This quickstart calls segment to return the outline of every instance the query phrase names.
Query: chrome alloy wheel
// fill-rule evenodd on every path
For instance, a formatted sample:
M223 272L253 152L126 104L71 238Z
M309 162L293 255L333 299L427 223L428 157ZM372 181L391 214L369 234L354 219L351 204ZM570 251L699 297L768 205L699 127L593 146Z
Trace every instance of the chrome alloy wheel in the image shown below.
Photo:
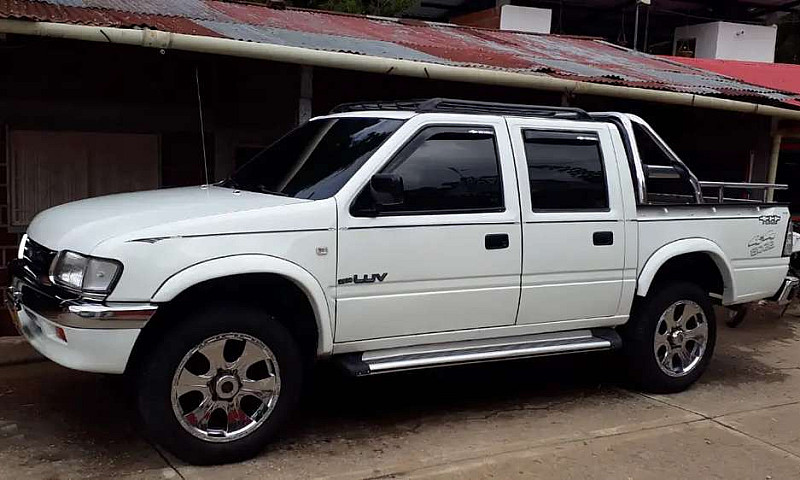
M226 333L209 338L187 353L183 358L173 376L171 398L172 408L179 422L184 429L196 437L209 442L230 442L250 434L266 421L274 409L280 393L280 373L276 358L272 352L263 342L249 335L236 333Z
M655 329L654 348L655 357L659 366L663 372L672 377L680 377L688 374L700 363L706 351L708 341L709 331L707 320L702 308L696 303L688 300L681 300L674 303L666 309L659 319Z

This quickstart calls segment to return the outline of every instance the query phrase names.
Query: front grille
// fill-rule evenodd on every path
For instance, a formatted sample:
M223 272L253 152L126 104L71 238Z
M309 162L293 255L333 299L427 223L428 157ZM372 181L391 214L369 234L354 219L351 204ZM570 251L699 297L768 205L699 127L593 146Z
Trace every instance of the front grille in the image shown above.
M58 252L49 249L35 242L28 238L24 246L23 257L26 266L35 274L37 278L47 278L49 274L49 270L52 262Z

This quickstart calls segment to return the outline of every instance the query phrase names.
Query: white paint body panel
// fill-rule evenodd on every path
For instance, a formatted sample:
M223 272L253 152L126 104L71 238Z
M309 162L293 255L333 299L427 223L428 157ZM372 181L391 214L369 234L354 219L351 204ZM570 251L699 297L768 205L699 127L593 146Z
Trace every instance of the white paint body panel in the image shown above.
M611 317L618 313L622 291L625 262L625 224L623 194L609 126L603 123L510 118L508 122L520 179L520 190L524 240L522 274L522 288L518 323L546 323L596 317ZM600 141L608 189L609 209L605 211L536 211L532 205L523 135L524 130L579 132L597 136ZM613 232L613 245L599 246L593 244L594 232Z
M25 338L36 350L49 359L63 366L78 370L99 373L120 374L124 372L134 345L140 333L140 329L91 329L57 326L47 319L26 308L18 312L19 321L24 327L23 332L38 332L35 334L25 333ZM56 328L61 328L68 342L65 342L56 335Z
M516 174L504 121L498 117L433 114L411 118L365 165L339 194L339 278L360 274L388 273L382 282L340 285L338 290L336 342L341 342L407 335L511 325L515 323L519 294L520 262L522 251ZM354 217L349 212L352 201L367 184L371 176L382 168L406 141L421 129L433 125L489 127L495 129L503 186L505 212L492 213L383 216L374 218ZM501 233L509 235L509 249L485 250L484 241L486 235Z
M166 303L197 283L238 274L260 272L282 275L298 285L310 298L319 331L318 355L621 325L627 320L634 297L648 293L661 265L678 254L700 252L711 255L725 279L724 304L764 299L777 291L788 269L788 258L780 256L790 213L785 206L731 206L639 207L621 134L611 123L430 113L416 115L405 112L368 113L343 116L381 116L406 120L403 126L379 148L332 199L307 201L215 187L174 189L102 197L56 207L37 216L27 232L31 239L55 250L66 250L119 260L124 266L122 277L107 301ZM348 212L352 202L369 180L417 131L428 125L489 125L495 132L501 167L505 208L503 212L404 216L354 217ZM608 211L538 212L532 210L521 129L590 131L600 139L608 185ZM66 332L77 340L68 347L41 343L36 347L66 366L91 371L122 371L139 331L105 330ZM496 232L509 235L509 248L487 251L483 238ZM387 273L383 282L338 285L337 278ZM598 231L612 231L613 245L594 246L591 235ZM777 224L764 225L762 216L779 216Z
M163 231L166 225L178 223L182 226L197 227L203 225L205 219L215 221L235 213L261 210L279 206L309 202L304 200L246 192L234 195L232 190L212 186L207 188L189 187L119 194L92 198L65 204L46 210L35 217L28 229L29 236L45 246L55 250L67 249L82 252L89 252L105 240L130 233L141 234L140 239L149 235L146 231ZM237 232L259 230L241 222L232 230ZM190 234L179 229L173 231L183 235Z
M788 269L788 258L781 256L789 214L785 207L758 207L754 206L720 207L695 207L646 208L641 211L638 221L639 227L639 251L643 259L648 259L641 265L638 295L647 295L651 279L650 275L662 261L682 253L701 252L709 253L717 265L726 283L723 299L724 304L742 303L772 296L778 289ZM778 215L782 218L776 225L763 225L759 217ZM760 244L754 247L754 241Z

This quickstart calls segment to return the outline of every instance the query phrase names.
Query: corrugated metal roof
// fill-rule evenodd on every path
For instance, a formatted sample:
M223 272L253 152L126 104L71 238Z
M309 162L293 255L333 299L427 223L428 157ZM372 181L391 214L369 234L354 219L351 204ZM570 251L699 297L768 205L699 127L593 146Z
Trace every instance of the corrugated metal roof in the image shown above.
M783 103L797 106L800 98L796 92L786 92L750 83L672 61L618 47L598 39L501 31L414 21L393 20L296 9L275 9L264 6L203 0L0 0L0 18L7 18L128 28L148 28L177 33L219 37L245 41L298 47L324 51L346 52L372 56L536 74L584 81L734 98L747 97L758 103Z
M670 57L672 60L692 66L715 72L723 75L741 80L752 84L794 93L800 96L800 65L790 64L782 64L742 61L710 59L703 59L676 57Z

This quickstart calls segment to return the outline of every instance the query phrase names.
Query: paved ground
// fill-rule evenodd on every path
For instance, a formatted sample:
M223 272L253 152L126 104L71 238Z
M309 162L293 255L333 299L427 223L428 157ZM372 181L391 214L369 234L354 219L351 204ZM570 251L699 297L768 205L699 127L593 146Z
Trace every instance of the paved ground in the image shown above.
M308 392L298 420L281 439L255 460L235 465L205 468L189 467L161 453L142 438L124 392L115 378L76 373L46 362L0 368L0 479L114 477L122 479L171 478L230 480L242 478L569 478L660 479L665 478L800 479L800 318L763 313L752 316L737 331L722 327L718 353L703 381L685 393L668 396L641 395L624 388L615 372L611 355L594 355L503 363L356 379L319 374L313 389Z

